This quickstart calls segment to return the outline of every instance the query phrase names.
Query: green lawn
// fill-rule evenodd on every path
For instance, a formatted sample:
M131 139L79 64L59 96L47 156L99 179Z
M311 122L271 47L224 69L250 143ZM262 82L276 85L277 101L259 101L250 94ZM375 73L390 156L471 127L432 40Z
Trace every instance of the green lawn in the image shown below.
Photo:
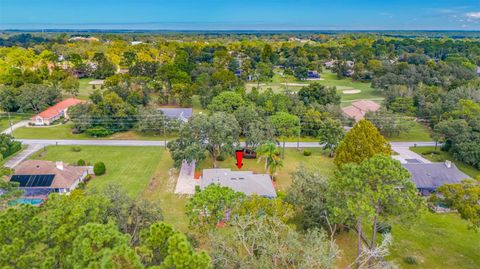
M79 93L77 97L78 98L82 100L88 100L89 95L93 92L93 90L92 85L89 85L88 83L95 79L89 78L81 78L83 79L79 79L80 86L79 87Z
M373 100L374 101L380 103L383 99L380 92L372 88L370 83L360 82L354 81L350 78L338 79L336 75L327 69L321 75L322 80L314 81L299 81L291 76L282 77L276 73L270 82L264 83L260 83L259 89L264 90L271 88L275 92L279 93L284 91L288 88L285 83L295 84L287 86L290 91L296 91L300 90L302 86L296 85L299 84L319 83L326 86L335 86L342 97L342 102L341 106L344 107L350 105L352 101L363 99ZM258 87L258 83L253 82L245 84L247 92L254 87ZM344 94L342 91L356 89L361 91L360 93L352 94Z
M46 148L46 151L39 151L30 158L53 161L63 161L67 163L72 163L82 159L88 162L93 163L100 161L105 163L107 170L106 174L98 177L94 177L88 184L88 188L102 188L109 184L114 183L122 186L132 198L140 195L147 187L159 164L170 160L168 154L164 154L164 148L158 147L125 147L103 146L80 146L81 150L79 153L72 150L72 146L51 146Z
M462 220L457 214L438 214L428 213L423 216L416 219L412 222L392 225L393 244L391 248L391 254L389 259L392 260L402 268L444 268L448 269L453 268L480 268L480 234L472 230L468 230L466 221ZM356 250L356 236L352 233L342 233L336 239L337 243L342 251L342 259L339 261L338 268L345 268L355 260ZM415 257L417 261L416 265L407 264L404 259L410 256Z
M302 164L306 167L319 169L325 176L332 176L334 168L333 159L329 158L323 150L319 148L311 148L312 155L307 157L303 155L303 149L299 151L293 148L286 148L285 160L283 162L283 167L277 172L276 179L276 189L280 191L286 191L291 184L291 180L290 173L296 170L297 167ZM253 171L257 173L266 173L264 167L264 162L260 163L256 160L244 159L242 170L249 171ZM235 165L236 161L233 157L229 157L224 161L218 162L218 166L222 168L230 168L233 170L239 170ZM198 164L196 170L199 171L206 168L213 168L213 163L210 158Z
M410 131L405 133L400 134L399 136L395 137L388 138L389 141L396 142L423 142L432 141L432 139L430 135L430 129L426 126L420 123L416 122L414 122L414 124Z
M9 123L11 119L12 124L14 124L24 119L30 118L28 117L30 116L26 114L24 115L11 115L9 120L8 114L4 113L0 113L0 132L5 130L10 127Z
M480 178L480 170L476 169L476 168L459 161L456 160L447 152L440 151L439 147L438 150L439 154L431 155L432 154L423 155L422 153L433 151L435 150L435 147L412 147L409 149L421 155L425 158L431 161L436 162L443 162L447 160L449 160L453 161L460 170L473 178Z
M22 139L64 139L87 140L93 139L114 140L163 140L166 138L161 135L140 133L135 131L131 131L116 133L112 135L107 137L97 138L91 137L83 133L81 134L73 134L71 131L72 125L70 122L65 124L57 125L58 126L36 127L25 127L19 128L14 131L14 137ZM175 137L171 135L166 137L169 140Z

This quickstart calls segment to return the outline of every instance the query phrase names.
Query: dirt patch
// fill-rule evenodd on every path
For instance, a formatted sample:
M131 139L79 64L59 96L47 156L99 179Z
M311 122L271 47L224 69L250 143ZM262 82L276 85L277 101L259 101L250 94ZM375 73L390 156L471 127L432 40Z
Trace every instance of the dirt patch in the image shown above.
M166 190L173 193L175 189L176 181L177 181L178 173L177 169L173 168L170 168L168 172L168 181L166 186Z
M345 90L344 89L343 94L356 94L361 93L361 90L355 89L351 89L347 90Z

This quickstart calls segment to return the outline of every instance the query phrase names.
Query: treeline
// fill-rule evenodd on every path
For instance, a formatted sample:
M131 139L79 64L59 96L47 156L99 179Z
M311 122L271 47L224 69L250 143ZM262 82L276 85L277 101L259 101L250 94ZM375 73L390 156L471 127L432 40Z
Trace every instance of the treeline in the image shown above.
M68 41L69 35L58 35L64 42L46 41L24 48L15 46L0 48L0 109L12 112L38 112L60 100L63 95L77 96L79 87L78 77L106 79L103 91L96 91L90 96L91 102L73 109L75 132L86 132L94 136L102 136L135 128L145 131L150 128L160 131L155 125L160 124L164 132L179 132L178 124L164 124L167 120L152 108L161 105L191 106L194 100L198 99L202 108L209 109L217 96L226 106L225 92L236 93L264 119L282 111L300 118L302 136L319 136L319 124L326 113L332 118L346 124L338 105L339 97L333 94L334 89L327 90L315 85L297 93L274 93L270 91L245 90L245 82L252 81L258 84L271 81L276 73L302 80L308 76L308 71L322 71L326 62L334 60L332 70L340 77L349 76L356 81L371 81L373 87L384 93L386 110L370 117L386 136L394 136L408 129L408 124L402 124L407 117L418 117L439 131L440 136L460 160L476 165L478 150L464 156L460 141L477 141L477 122L465 116L452 116L444 113L457 109L462 110L464 105L460 100L470 100L477 106L478 82L477 67L480 63L480 42L475 39L394 38L368 34L312 35L267 35L260 37L253 35L210 35L203 36L189 35L176 39L171 36L101 34L99 41ZM453 138L436 125L448 118L467 120L466 138ZM134 39L144 41L133 45L128 42ZM17 38L28 40L34 36L21 36Z
M86 194L82 191L76 190L70 195L52 194L41 207L26 205L11 207L0 212L0 244L2 245L0 263L2 267L9 268L168 268L211 268L211 258L204 252L196 251L187 236L162 221L162 211L158 204L143 199L133 200L124 193L119 186L109 186L103 191ZM8 196L3 195L2 199Z

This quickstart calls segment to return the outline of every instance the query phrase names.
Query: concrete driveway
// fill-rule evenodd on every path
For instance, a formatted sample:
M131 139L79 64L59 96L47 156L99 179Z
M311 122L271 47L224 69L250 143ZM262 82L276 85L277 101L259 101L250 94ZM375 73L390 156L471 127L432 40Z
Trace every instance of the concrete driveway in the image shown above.
M14 168L18 165L24 160L28 158L29 156L43 148L43 146L39 144L34 144L32 145L27 145L27 147L9 160L4 164L5 167L10 168Z
M392 148L398 155L391 156L397 160L404 164L409 163L430 163L432 162L424 158L420 155L414 152L409 149L411 147L399 146L393 146L392 144Z

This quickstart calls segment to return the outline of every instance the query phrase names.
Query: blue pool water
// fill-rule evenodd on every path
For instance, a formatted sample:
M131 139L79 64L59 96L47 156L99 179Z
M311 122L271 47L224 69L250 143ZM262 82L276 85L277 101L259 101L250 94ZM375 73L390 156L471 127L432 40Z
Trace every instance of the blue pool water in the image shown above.
M33 198L21 198L10 202L9 205L26 204L35 205L39 205L43 203L44 201L43 199Z

